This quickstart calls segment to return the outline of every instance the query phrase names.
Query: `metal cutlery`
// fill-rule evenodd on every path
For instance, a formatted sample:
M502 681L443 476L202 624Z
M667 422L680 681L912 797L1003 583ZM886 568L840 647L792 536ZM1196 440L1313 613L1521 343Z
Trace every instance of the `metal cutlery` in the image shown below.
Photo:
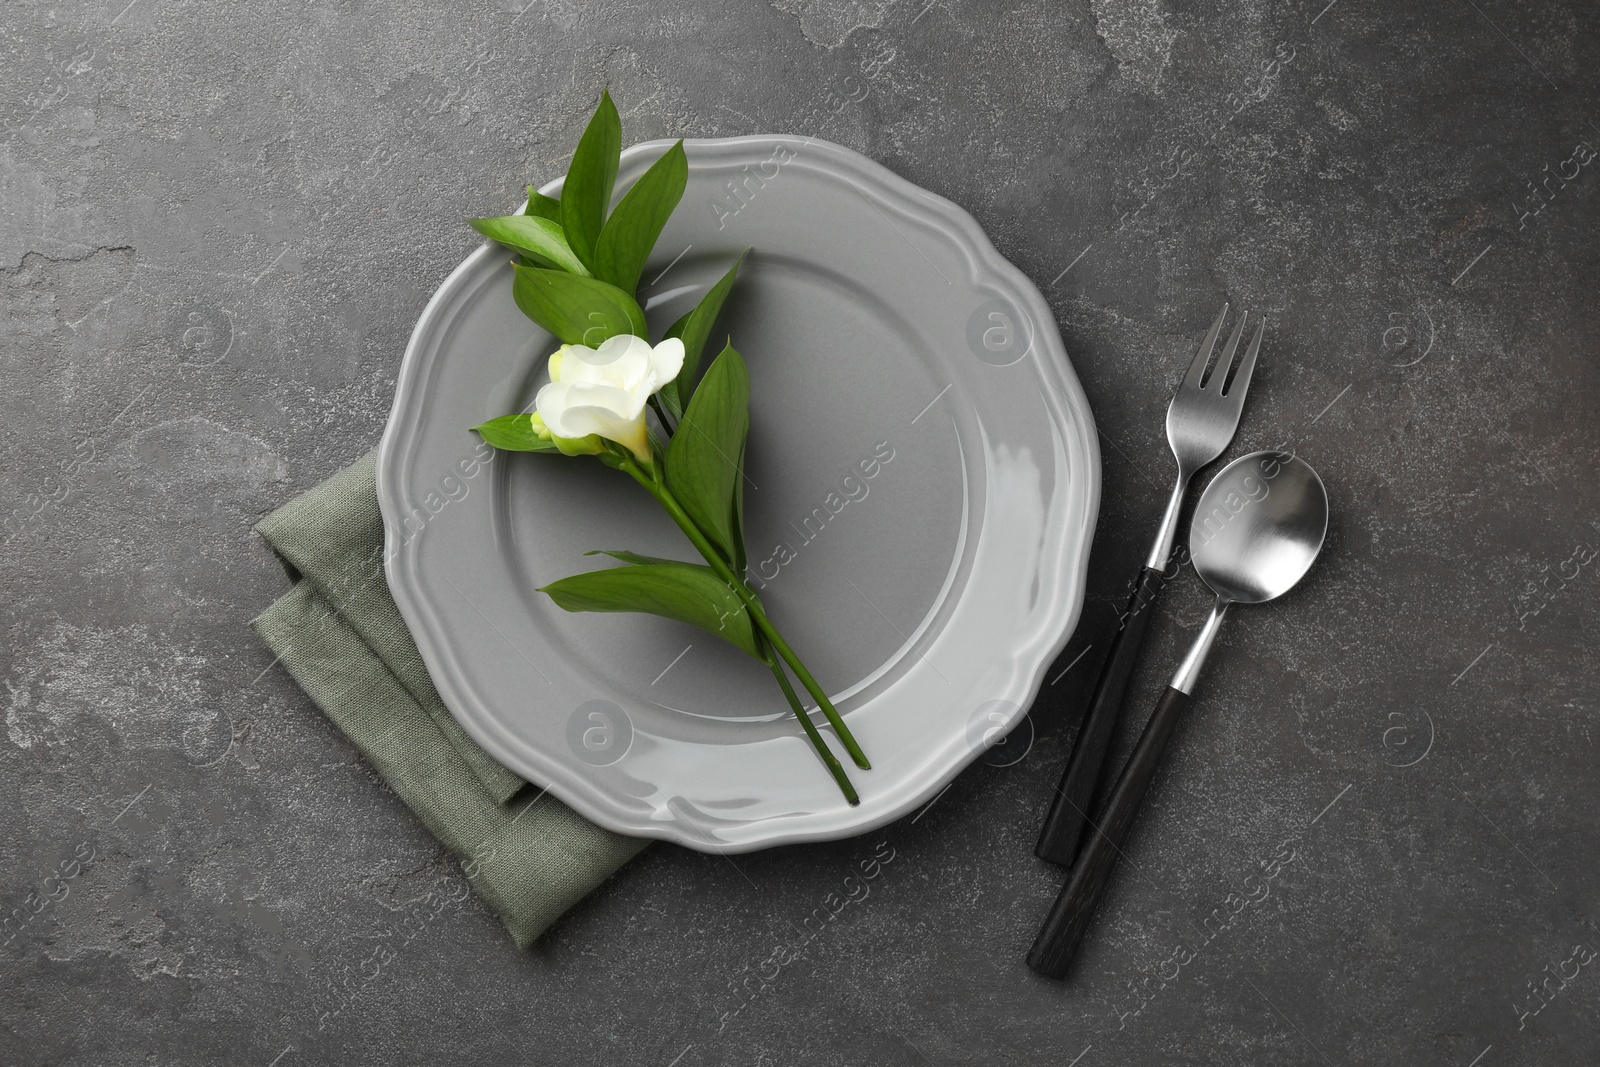
M1131 830L1137 811L1174 729L1191 699L1192 691L1228 608L1235 603L1265 603L1287 592L1306 574L1322 548L1330 510L1326 490L1314 470L1302 460L1284 453L1259 452L1239 458L1220 471L1203 493L1190 528L1190 556L1196 570L1217 595L1212 611L1151 716L1076 862L1026 960L1032 969L1051 978L1063 978L1068 971Z
M1207 369L1229 309L1225 302L1170 403L1166 421L1168 438L1179 472L1149 557L1136 579L1128 606L1113 637L1076 742L1034 851L1040 858L1069 867L1079 851L1120 709L1153 613L1153 603L1167 579L1179 515L1187 488L1194 474L1221 455L1231 441L1238 424L1262 340L1265 321L1260 322L1243 357L1234 369L1234 361L1249 314L1241 315L1226 346L1208 375Z

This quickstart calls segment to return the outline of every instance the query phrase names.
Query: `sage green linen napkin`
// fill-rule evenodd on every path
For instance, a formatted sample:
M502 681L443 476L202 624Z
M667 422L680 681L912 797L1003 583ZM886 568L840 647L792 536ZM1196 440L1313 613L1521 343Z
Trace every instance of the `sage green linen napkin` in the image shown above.
M444 707L389 591L383 570L384 534L375 489L375 452L269 514L254 528L284 561L297 584L252 622L257 633L314 702L356 746L429 831L461 860L470 882L502 920L520 947L526 947L562 914L645 847L649 840L622 836L600 828L492 760L462 729Z

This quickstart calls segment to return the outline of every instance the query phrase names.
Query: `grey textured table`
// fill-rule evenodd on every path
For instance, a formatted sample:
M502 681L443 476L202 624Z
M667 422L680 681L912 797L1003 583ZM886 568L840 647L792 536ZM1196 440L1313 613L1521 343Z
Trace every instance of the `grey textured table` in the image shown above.
M1600 431L1593 152L1600 57L1592 8L1575 0L1197 4L1165 0L1079 0L1063 5L794 0L698 7L547 0L450 5L119 0L6 9L0 158L4 479L0 902L9 913L66 863L69 887L0 952L0 1061L6 1064L593 1063L660 1064L1585 1064L1600 1056L1596 739ZM1100 421L1106 485L1089 604L1027 727L917 816L860 840L725 859L654 847L528 953L516 952L446 857L260 648L246 622L286 586L251 521L364 451L380 434L405 338L430 291L476 242L460 219L511 205L524 182L557 174L601 86L620 101L627 139L768 131L810 133L849 145L967 208L1047 294ZM1176 375L1224 296L1271 316L1263 363L1234 452L1287 444L1323 473L1337 509L1328 552L1304 588L1229 629L1072 983L1038 980L1021 960L1061 878L1031 856L1032 838L1169 476L1161 418ZM1208 606L1191 574L1165 599L1134 701L1146 706ZM819 935L810 915L851 900ZM876 854L875 879L845 881Z

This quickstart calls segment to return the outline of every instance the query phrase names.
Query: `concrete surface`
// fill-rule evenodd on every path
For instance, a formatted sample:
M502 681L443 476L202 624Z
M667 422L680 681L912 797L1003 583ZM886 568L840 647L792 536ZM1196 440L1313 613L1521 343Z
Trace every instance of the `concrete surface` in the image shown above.
M0 903L29 917L0 954L0 1063L11 1064L1123 1064L1587 1064L1600 1056L1596 739L1600 518L1594 165L1600 60L1592 7L1573 0L1023 2L804 0L694 6L573 0L271 3L10 4L2 31L0 201L4 744L0 744ZM248 529L256 517L367 449L382 428L404 340L431 289L476 242L460 219L511 205L524 182L556 174L603 85L622 105L627 139L792 130L850 145L967 208L1047 293L1101 423L1106 485L1091 600L1012 766L976 766L923 814L862 840L725 859L656 846L528 953L518 953L481 905L452 903L461 874L268 657L246 626L286 579ZM1030 850L1094 668L1166 490L1163 405L1198 336L1224 296L1271 316L1266 354L1234 452L1286 443L1318 467L1337 508L1328 554L1305 586L1277 607L1239 613L1153 797L1075 980L1062 986L1032 977L1021 959L1060 881ZM1135 700L1146 706L1207 607L1191 575L1166 600ZM815 937L803 920L853 885L856 898ZM876 854L876 878L845 881Z

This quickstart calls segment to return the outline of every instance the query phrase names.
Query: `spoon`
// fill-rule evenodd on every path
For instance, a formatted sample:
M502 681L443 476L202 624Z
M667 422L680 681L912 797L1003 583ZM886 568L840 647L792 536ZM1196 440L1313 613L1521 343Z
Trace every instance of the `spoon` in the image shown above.
M1065 978L1132 827L1137 811L1169 740L1185 708L1230 605L1268 602L1288 591L1304 576L1322 549L1330 510L1325 488L1312 467L1291 454L1267 451L1241 456L1218 473L1201 495L1190 527L1189 550L1195 569L1216 594L1214 605L1195 642L1162 695L1095 825L1027 958L1030 968L1056 979Z

